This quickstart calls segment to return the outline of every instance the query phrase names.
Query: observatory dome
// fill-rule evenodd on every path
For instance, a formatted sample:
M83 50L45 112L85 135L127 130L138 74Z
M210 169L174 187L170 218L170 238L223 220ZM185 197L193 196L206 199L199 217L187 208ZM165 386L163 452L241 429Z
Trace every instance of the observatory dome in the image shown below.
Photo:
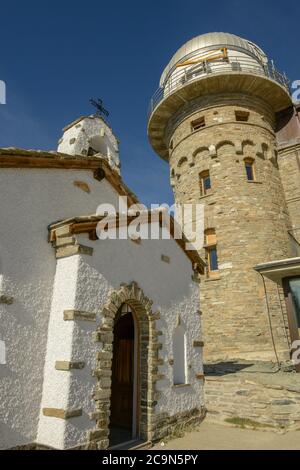
M200 53L198 52L204 53L217 48L219 49L223 47L228 48L229 50L242 53L252 57L265 65L268 61L266 54L257 45L248 40L242 38L233 34L221 32L214 32L197 36L187 42L182 46L178 50L173 56L163 73L161 77L160 84L162 86L170 73L177 64L183 59L188 59Z

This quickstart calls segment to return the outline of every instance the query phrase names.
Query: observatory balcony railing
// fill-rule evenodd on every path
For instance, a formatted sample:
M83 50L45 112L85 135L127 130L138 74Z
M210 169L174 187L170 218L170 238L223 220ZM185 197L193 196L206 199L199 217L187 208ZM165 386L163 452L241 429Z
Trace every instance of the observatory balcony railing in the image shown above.
M247 73L266 77L277 82L285 88L289 94L290 92L290 83L285 74L279 72L275 67L272 61L267 64L263 64L252 59L237 57L229 57L226 61L210 62L211 63L204 62L192 67L178 68L176 72L170 73L168 78L166 78L164 86L157 89L151 99L148 111L148 119L162 101L182 88L190 82L209 76L225 74L229 72L234 72Z

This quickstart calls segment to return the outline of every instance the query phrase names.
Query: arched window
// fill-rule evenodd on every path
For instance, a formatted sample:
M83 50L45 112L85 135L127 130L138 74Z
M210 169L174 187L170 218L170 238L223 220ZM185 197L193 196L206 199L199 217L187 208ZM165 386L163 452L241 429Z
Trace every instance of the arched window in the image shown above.
M174 369L173 377L174 385L182 385L186 384L187 377L186 356L186 337L184 328L179 324L174 331L173 342Z

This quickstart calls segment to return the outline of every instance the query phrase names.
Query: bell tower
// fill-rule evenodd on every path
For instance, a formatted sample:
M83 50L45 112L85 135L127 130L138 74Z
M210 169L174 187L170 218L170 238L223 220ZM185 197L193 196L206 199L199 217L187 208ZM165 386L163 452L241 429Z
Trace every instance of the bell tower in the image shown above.
M107 159L109 165L119 173L120 172L119 143L112 130L101 116L97 114L79 118L63 129L63 135L58 144L58 152L74 155L93 156L100 156Z
M207 259L207 271L201 282L201 308L203 316L206 361L222 361L239 359L252 360L275 360L276 352L282 362L290 358L284 320L276 287L263 280L253 267L270 260L288 258L292 255L288 231L291 226L279 172L276 135L278 124L278 113L292 106L287 79L277 71L274 65L260 48L248 40L226 33L208 33L190 40L177 51L162 74L159 88L151 100L149 113L148 134L151 145L158 155L169 163L171 183L176 203L204 204L205 208L205 245L199 254ZM265 302L268 289L269 305Z

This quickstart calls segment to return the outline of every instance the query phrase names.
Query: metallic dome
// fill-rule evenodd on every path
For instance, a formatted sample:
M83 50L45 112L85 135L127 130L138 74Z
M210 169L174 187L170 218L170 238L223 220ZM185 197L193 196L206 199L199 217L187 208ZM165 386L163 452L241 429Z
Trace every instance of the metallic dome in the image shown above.
M254 57L263 63L267 63L268 60L264 52L256 45L250 41L239 37L233 34L220 32L214 32L200 35L190 40L178 49L165 69L161 77L160 84L162 86L175 65L184 58L191 57L200 50L202 52L206 52L212 49L226 47L232 50L235 50L243 52Z

